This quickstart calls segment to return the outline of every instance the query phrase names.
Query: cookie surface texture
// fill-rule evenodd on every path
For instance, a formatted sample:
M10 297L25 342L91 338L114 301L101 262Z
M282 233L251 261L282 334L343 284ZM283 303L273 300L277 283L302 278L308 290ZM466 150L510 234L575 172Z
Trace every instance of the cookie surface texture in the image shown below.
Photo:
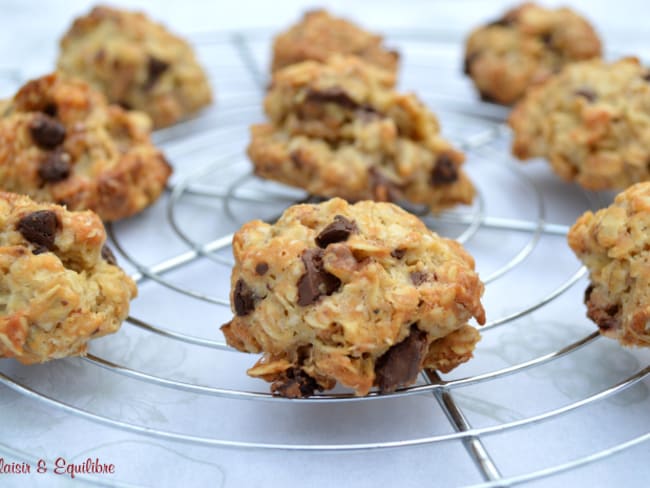
M264 353L247 374L270 381L274 394L291 397L302 397L331 388L338 382L354 390L357 395L366 395L374 385L383 393L414 383L421 368L431 368L446 372L470 358L479 336L478 331L467 323L474 316L480 325L486 320L480 300L483 287L468 253L455 241L442 238L426 228L419 219L390 203L362 202L352 205L336 198L317 205L297 205L289 208L274 225L254 221L244 225L235 235L233 242L235 265L231 279L231 301L234 318L222 328L229 345L246 352Z

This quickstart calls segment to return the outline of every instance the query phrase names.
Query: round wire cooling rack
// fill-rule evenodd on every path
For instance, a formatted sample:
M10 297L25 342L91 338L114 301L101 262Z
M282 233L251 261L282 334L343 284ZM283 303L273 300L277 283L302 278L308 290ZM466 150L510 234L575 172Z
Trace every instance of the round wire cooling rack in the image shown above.
M576 471L581 465L609 463L614 454L625 452L625 463L638 458L634 447L650 439L650 426L647 421L649 362L644 352L625 350L601 338L584 316L579 283L585 283L586 273L564 243L569 226L583 210L604 206L604 198L559 182L543 164L520 165L510 160L504 108L473 101L470 85L459 75L457 46L443 36L398 32L391 36L405 55L401 85L416 92L439 115L445 135L467 153L467 169L479 192L473 205L433 216L420 208L409 208L431 228L464 244L473 256L487 289L483 301L489 317L473 360L443 378L435 372L425 371L417 384L391 394L356 397L342 388L300 400L271 396L267 384L246 377L245 370L256 358L231 350L220 337L218 326L228 320L231 234L244 222L257 217L273 222L289 204L310 200L308 194L253 177L244 153L250 123L263 120L261 105L266 79L263 60L268 48L269 32L207 33L194 38L202 59L221 60L210 71L218 103L196 119L154 133L154 139L165 151L177 170L165 196L153 208L130 220L106 227L124 266L139 284L140 296L120 334L95 341L88 356L29 368L10 362L0 363L0 382L32 403L73 421L88 420L115 430L182 445L266 451L338 452L418 448L435 454L424 479L435 473L440 483L509 486ZM36 458L9 432L0 445L0 453L32 463ZM460 468L467 463L476 467L445 481L443 468ZM134 484L86 476L88 483L130 486ZM17 81L21 78L13 71L4 78Z

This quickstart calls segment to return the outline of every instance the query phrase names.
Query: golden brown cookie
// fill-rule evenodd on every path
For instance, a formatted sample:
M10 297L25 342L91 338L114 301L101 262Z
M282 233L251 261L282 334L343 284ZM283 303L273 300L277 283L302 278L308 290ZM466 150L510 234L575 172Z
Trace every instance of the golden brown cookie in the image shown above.
M398 70L399 55L396 51L385 48L381 36L367 32L349 21L332 16L326 10L315 10L306 13L300 22L275 38L273 46L273 53L272 70L274 71L293 64L308 60L324 62L332 55L337 54L358 56L368 63L388 71L393 75L393 82Z
M591 283L584 294L588 317L596 323L603 335L618 340L621 344L650 347L650 182L643 182L632 186L618 195L612 205L595 213L589 212L580 217L570 230L568 237L569 245L589 270Z
M326 197L338 196L351 201L367 200L390 201L404 200L429 206L434 212L461 203L470 204L475 193L473 186L461 167L465 157L442 137L437 119L414 95L397 93L390 88L391 75L354 57L333 56L325 63L307 61L290 66L274 73L272 84L265 100L265 110L271 122L251 127L252 139L248 149L248 154L259 176L302 188L315 195Z
M108 105L104 97L81 80L64 79L59 75L53 74L31 81L24 85L12 99L0 101L0 189L28 195L39 201L63 204L72 210L92 209L107 221L120 219L137 213L156 200L164 189L171 170L163 155L150 141L150 120L144 113L125 110L116 105Z
M627 58L613 63L596 60L572 64L542 85L531 90L517 106L511 115L509 122L514 132L513 153L520 159L546 157L556 173L565 180L574 181L590 190L622 189L634 183L650 179L650 70L641 66L636 58Z
M27 197L0 191L0 358L13 357L25 364L41 363L52 359L85 354L88 341L117 331L128 314L129 302L138 293L135 284L118 266L109 248L105 246L106 235L101 220L92 211L71 212L58 205L36 203Z
M525 3L505 13L503 17L473 31L466 41L464 71L472 79L483 100L504 104L512 104L522 97L528 87L543 81L566 65L573 62L601 56L601 44L597 34L585 19L568 8L547 9L532 3Z
M163 26L152 21L143 13L98 6L89 13L76 19L70 29L61 40L61 50L58 62L58 69L66 74L83 79L105 94L111 103L116 103L128 108L143 111L150 115L156 128L170 125L191 115L212 102L212 96L208 77L198 62L191 47L186 41L171 33Z
M231 278L231 303L235 317L222 328L228 344L242 351L265 354L247 374L272 382L271 390L276 394L291 397L309 396L316 390L332 388L337 381L365 396L374 385L384 393L413 383L422 367L446 372L470 358L480 334L466 322L473 317L482 325L485 319L480 299L484 287L474 269L474 261L458 242L439 237L414 216L392 204L366 201L352 205L336 198L317 205L297 205L289 208L273 226L257 220L246 224L235 234L233 241L235 264Z

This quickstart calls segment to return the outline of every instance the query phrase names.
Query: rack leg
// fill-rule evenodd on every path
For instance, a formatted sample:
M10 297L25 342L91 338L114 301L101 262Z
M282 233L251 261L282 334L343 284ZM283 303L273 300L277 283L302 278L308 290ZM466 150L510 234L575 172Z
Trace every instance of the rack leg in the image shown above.
M470 437L463 441L466 449L476 465L479 469L485 481L495 481L500 480L502 476L480 439L477 437ZM466 431L471 429L471 425L455 402L452 396L444 387L443 389L435 390L433 394L437 400L452 425L456 431ZM423 375L428 383L439 383L441 379L436 371L426 370Z

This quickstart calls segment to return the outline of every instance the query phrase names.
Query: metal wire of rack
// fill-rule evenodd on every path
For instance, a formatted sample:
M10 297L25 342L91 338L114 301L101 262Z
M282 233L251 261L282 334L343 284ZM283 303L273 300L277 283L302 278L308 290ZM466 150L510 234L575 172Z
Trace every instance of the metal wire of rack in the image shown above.
M310 196L253 177L243 154L248 124L261 119L260 106L266 81L261 61L270 34L264 31L228 33L206 33L193 39L200 50L229 51L230 69L221 65L210 70L217 87L217 105L200 117L157 132L154 138L174 163L178 173L156 210L132 221L107 226L111 242L143 292L179 301L227 316L229 303L227 296L232 231L249 218L275 219L285 206ZM281 440L234 439L223 433L198 434L107 414L101 406L79 404L70 395L57 395L52 383L44 382L15 364L0 366L0 384L43 406L111 428L167 441L211 447L291 451L362 451L456 443L463 446L481 481L476 486L509 486L545 478L602 460L650 440L650 429L570 459L517 474L506 474L489 444L495 435L550 423L623 394L648 378L650 366L640 367L598 389L566 403L522 417L474 427L462 394L471 387L487 387L558 363L602 342L596 332L587 331L550 349L499 367L479 368L484 357L481 343L472 362L478 369L459 368L459 373L444 378L428 370L417 384L388 395L372 394L359 398L341 389L298 400L272 396L264 384L248 381L248 387L222 385L195 379L193 370L174 374L152 372L125 357L110 355L112 338L107 338L86 357L64 360L84 371L103 371L109 383L125 377L139 388L158 387L171 396L195 395L206 399L223 399L281 408L315 409L324 404L345 409L386 400L396 407L407 398L434 398L440 410L430 415L446 417L452 430L430 435L419 434L386 440L350 438L337 442L288 442ZM411 208L433 229L485 254L482 239L498 243L506 236L517 236L513 243L490 253L496 255L492 268L480 271L487 287L486 306L489 322L481 330L485 338L507 328L522 328L521 321L559 301L587 274L581 266L562 268L558 281L549 287L543 279L534 286L534 296L497 314L490 307L493 287L498 295L514 291L526 263L537 271L540 266L530 264L546 240L564 240L571 218L557 224L549 215L549 196L532 175L505 156L508 132L503 123L503 108L468 101L461 90L448 89L449 84L434 87L422 95L426 102L433 106L450 138L468 154L468 168L478 186L478 197L473 206L433 216L418 208ZM152 306L156 300L133 312L123 327L144 337L161 339L167 348L188 347L203 355L239 356L241 365L252 363L252 358L234 352L213 331L220 322L209 315L202 328L189 332L177 324L166 325ZM430 70L455 68L455 53L445 38L426 33L392 32L391 38L405 46L404 85L419 79L431 80ZM496 216L491 207L495 198L504 198L494 187L514 190L505 201L524 197L526 203L515 202L512 206L525 208L526 216ZM132 250L152 237L152 229L164 224L163 241L155 257ZM603 207L603 196L574 190L571 198L582 209ZM0 450L19 460L33 461L35 457L12 446L0 444ZM193 225L207 214L217 215L219 233L211 225ZM206 276L218 284L206 291L195 284ZM93 484L108 484L98 477L80 477ZM244 369L234 366L228 374L244 376ZM181 245L166 246L169 235ZM111 486L133 486L111 480ZM509 276L514 283L502 285Z

